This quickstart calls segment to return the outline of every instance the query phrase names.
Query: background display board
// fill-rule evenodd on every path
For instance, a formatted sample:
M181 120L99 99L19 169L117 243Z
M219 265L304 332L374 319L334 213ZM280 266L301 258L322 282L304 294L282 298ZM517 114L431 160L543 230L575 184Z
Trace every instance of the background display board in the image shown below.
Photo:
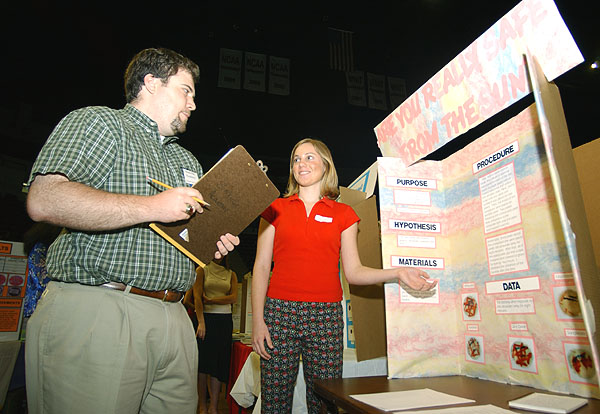
M393 378L458 374L599 398L598 381L598 320L593 311L600 308L599 279L569 138L558 91L541 69L544 61L532 52L524 62L528 86L535 96L535 104L442 161L420 161L410 165L404 156L378 158L378 166L383 267L387 268L409 266L422 268L440 283L431 292L416 292L392 282L385 285L385 298L388 375ZM431 108L420 116L437 118L440 113ZM518 48L529 51L528 43L537 44L531 37ZM500 65L495 68L500 75L511 68ZM469 99L469 89L462 89L462 99ZM404 140L400 133L395 142ZM536 2L547 7L547 1Z
M27 272L28 268L27 257L21 242L5 241L0 240L0 341L17 341L20 336L21 325L23 317L23 311L25 292L27 284Z

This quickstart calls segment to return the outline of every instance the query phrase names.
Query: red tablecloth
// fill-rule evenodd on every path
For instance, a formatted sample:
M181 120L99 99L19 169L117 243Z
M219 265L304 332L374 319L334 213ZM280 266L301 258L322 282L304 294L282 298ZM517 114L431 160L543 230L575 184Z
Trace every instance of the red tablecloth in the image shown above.
M226 399L230 410L230 414L247 414L251 412L251 410L239 406L233 398L229 394L238 377L241 370L249 355L252 351L252 347L244 344L238 341L234 341L232 347L232 351L230 367L229 380L227 386L227 394Z

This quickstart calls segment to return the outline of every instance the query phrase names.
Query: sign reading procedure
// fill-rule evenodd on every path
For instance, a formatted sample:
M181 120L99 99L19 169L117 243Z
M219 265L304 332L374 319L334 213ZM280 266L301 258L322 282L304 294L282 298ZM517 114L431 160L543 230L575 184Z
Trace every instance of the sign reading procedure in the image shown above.
M515 141L510 144L488 156L472 164L473 172L475 174L489 166L496 164L502 160L520 151L518 141Z

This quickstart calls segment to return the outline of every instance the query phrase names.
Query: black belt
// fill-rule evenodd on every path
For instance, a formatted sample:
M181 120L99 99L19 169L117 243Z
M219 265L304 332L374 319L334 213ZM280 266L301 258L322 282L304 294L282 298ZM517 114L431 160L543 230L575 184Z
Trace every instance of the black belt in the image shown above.
M151 291L142 289L135 287L130 287L129 292L135 294L154 298L169 302L180 302L184 295L184 292L166 289L166 290L155 291ZM124 291L127 289L127 285L119 282L108 282L99 286L115 290Z

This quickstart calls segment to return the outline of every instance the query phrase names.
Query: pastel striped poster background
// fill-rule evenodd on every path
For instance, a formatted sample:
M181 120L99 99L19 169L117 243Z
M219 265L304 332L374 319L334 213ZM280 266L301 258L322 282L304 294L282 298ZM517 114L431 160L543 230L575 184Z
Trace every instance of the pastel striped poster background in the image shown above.
M598 397L598 371L583 370L578 374L569 362L573 352L590 351L581 315L572 317L561 312L558 297L574 282L570 279L571 267L561 225L536 109L534 105L443 161L421 161L407 168L399 158L386 157L378 158L383 267L395 267L394 257L444 258L444 269L426 269L432 278L439 279L437 300L426 299L407 304L406 295L395 283L385 284L386 314L388 350L388 376L393 377L431 376L461 374L504 382L518 383L555 391ZM513 173L519 216L507 227L485 232L480 184L482 177L503 169ZM485 240L507 234L522 234L527 265L519 271L502 274L491 274ZM435 235L435 247L398 247L399 236L423 236L423 232L410 232L389 228L390 219L441 223L441 232ZM398 197L398 187L389 184L398 178L436 179L438 188L429 191L430 206L405 205ZM519 281L523 278L539 280L539 290L486 294L486 283L497 281ZM517 141L519 151L474 174L472 164ZM534 308L523 313L497 314L497 301L528 300ZM463 313L463 302L467 294L477 299L478 309L477 318L471 319ZM511 351L515 344L527 346L528 364L518 365ZM469 357L467 345L472 336L477 340L481 353L475 358ZM418 189L403 189L403 191L425 191Z

